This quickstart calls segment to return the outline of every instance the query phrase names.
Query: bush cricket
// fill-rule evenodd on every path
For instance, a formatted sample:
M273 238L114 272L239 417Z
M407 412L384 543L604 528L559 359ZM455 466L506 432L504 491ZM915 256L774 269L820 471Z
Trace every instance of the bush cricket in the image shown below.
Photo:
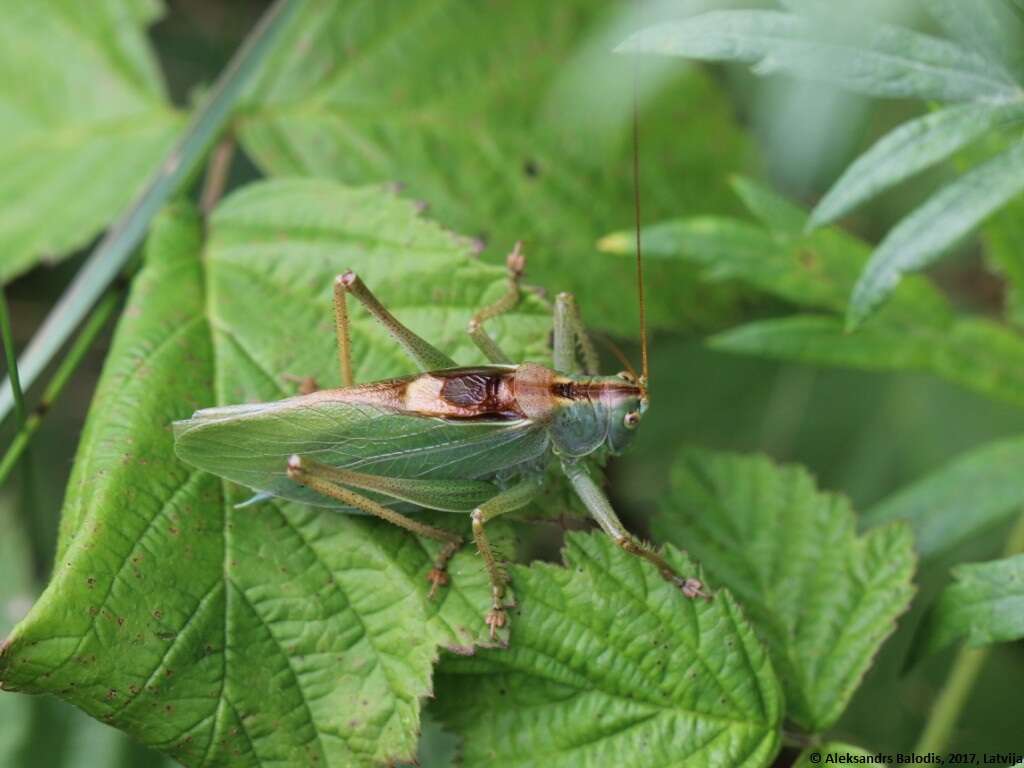
M492 364L463 368L394 318L354 273L348 272L335 279L334 294L342 388L321 390L274 402L207 408L175 424L176 452L186 462L269 496L378 517L443 544L428 575L433 591L447 582L446 563L463 543L459 535L421 522L405 513L418 507L471 514L473 536L492 584L492 605L485 619L492 635L509 620L504 599L508 576L496 559L484 528L489 520L526 506L541 490L547 465L556 460L585 506L604 531L624 549L647 560L688 597L708 596L699 580L679 576L657 552L631 535L623 526L584 461L599 452L618 454L628 445L648 405L647 373L597 376L597 354L583 326L572 294L558 294L554 305L553 370L534 363L513 364L485 329L486 321L516 306L524 260L518 245L508 258L508 290L498 302L477 312L469 322L468 334ZM415 375L364 384L353 383L346 299L351 294L424 372ZM577 349L581 352L584 373L577 373Z

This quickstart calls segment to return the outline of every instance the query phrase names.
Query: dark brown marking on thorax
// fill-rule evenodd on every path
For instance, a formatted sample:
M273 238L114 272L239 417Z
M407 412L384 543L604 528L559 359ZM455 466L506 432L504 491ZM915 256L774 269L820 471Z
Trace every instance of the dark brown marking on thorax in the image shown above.
M436 372L432 374L444 380L440 390L440 399L461 412L451 414L460 418L499 418L518 419L524 416L516 401L512 384L515 373L511 370L496 368L460 369L449 372Z
M605 381L584 381L556 380L551 383L551 394L557 398L575 401L587 399L594 400L601 400L605 394L611 395L634 396L640 393L635 385L624 382L620 383Z

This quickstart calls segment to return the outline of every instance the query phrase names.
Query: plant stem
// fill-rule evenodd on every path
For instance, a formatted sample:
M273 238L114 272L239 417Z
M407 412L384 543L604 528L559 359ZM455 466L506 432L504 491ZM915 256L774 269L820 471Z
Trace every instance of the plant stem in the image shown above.
M284 26L302 4L299 0L277 0L264 15L220 76L205 106L196 112L177 142L154 172L141 195L109 229L28 345L19 363L22 385L29 388L72 334L142 241L152 219L169 198L179 190L199 165L208 148L227 123L247 81L266 58ZM12 389L0 382L0 423L8 415L14 403Z
M27 413L21 386L14 344L11 321L4 289L0 286L0 337L4 350L11 390L13 395L13 401L19 427L23 426L27 417Z
M930 752L944 752L951 739L955 725L962 709L969 697L978 676L990 652L990 646L979 648L971 648L964 646L958 652L953 663L948 677L931 711L926 727L913 751L917 754L926 754Z
M204 218L208 218L223 195L235 148L234 136L228 134L221 139L214 151L208 164L200 198L200 209L203 214Z
M41 584L47 568L45 549L36 535L38 520L36 513L38 509L36 489L36 473L31 451L25 451L20 468L21 487L17 507L25 531L30 533L30 557L33 576L37 584ZM4 350L10 383L13 392L18 428L23 428L26 423L28 415L19 379L10 313L4 290L0 286L0 337Z
M0 460L0 486L5 481L27 448L33 436L37 432L48 409L57 398L118 306L120 300L121 290L116 288L110 290L99 303L86 322L80 334L75 339L44 391L39 403L23 424L9 447Z
M914 750L915 753L944 752L953 736L954 728L962 710L969 698L979 674L991 652L991 644L979 648L961 647L954 660L948 677L933 706L924 730ZM1024 552L1024 515L1021 515L1011 531L1004 552L1004 557Z

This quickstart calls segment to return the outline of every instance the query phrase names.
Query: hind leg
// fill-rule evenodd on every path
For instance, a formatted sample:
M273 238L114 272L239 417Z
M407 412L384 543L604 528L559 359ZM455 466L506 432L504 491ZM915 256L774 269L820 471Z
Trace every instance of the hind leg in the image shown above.
M288 477L297 483L325 496L389 522L420 536L441 542L442 546L435 559L434 566L427 576L432 586L428 596L433 597L438 587L448 584L447 569L448 562L463 543L462 537L449 531L417 521L347 488L337 482L336 473L329 467L313 460L294 455L288 460L287 471Z

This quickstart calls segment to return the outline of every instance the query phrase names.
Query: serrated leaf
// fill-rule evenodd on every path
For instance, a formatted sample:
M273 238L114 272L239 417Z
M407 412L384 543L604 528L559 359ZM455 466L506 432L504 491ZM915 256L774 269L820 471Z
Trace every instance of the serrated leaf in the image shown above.
M975 228L987 217L1024 190L1024 139L999 155L965 173L941 189L896 225L878 246L853 291L847 315L847 327L856 327L891 293L905 272L918 269L928 265Z
M947 107L904 123L881 138L851 164L820 201L812 212L809 226L817 227L840 218L870 198L950 156L995 127L1024 119L1024 104L996 105L968 104Z
M624 552L604 535L569 534L562 567L539 563L513 571L521 606L514 621L509 649L497 652L484 651L471 658L445 658L436 675L438 698L432 711L463 737L463 766L527 766L542 760L547 766L621 766L625 768L684 766L743 768L769 765L778 751L782 699L769 659L729 591L719 590L712 601L688 601L644 562ZM683 573L693 573L693 564L671 546L665 555Z
M812 768L824 764L836 764L855 761L843 761L842 757L867 758L876 758L869 762L873 765L888 765L888 763L878 762L875 753L853 745L838 741L829 741L823 744L810 747L804 750L793 764L792 768ZM865 763L868 761L864 760L857 763Z
M896 520L907 521L914 530L917 549L923 557L930 557L950 550L977 534L1007 520L1024 505L1024 439L1014 438L991 443L962 454L942 467L880 502L863 514L864 525L873 526Z
M950 42L886 24L865 25L845 15L843 25L827 25L809 17L774 11L715 11L686 19L659 23L631 35L615 50L622 52L659 54L714 61L737 61L751 64L757 74L783 73L833 85L870 96L961 101L997 100L1020 97L1020 88L999 68L994 68L987 60Z
M529 280L555 291L574 291L587 322L622 335L637 331L635 302L620 289L631 274L629 265L597 258L593 245L602 233L633 225L630 118L633 70L610 53L609 30L620 29L622 4L589 0L523 0L494 7L448 0L411 7L403 0L375 1L373 11L339 0L308 3L283 38L238 121L239 140L263 171L272 176L310 175L357 183L402 182L410 195L429 203L431 217L487 243L486 259L498 262L517 239L526 242ZM724 177L742 166L752 150L734 121L728 101L704 74L695 71L646 75L639 69L640 95L660 87L651 107L641 109L641 177L644 216L667 216L672 211L726 209L731 205ZM691 268L677 264L652 268L651 285L672 285L674 290L651 290L648 295L652 324L666 327L719 324L731 313L734 299L728 290L698 293ZM687 104L688 120L680 122L673 114L679 104Z
M1024 83L1024 25L1004 0L977 0L969 5L955 0L926 0L925 6L935 20L949 35L988 59L991 63L1006 72L1008 76Z
M41 258L54 259L86 244L127 204L170 145L179 119L167 102L156 59L145 37L145 26L159 14L160 4L146 0L113 0L84 4L69 0L35 3L1 0L0 11L0 123L0 201L0 284L33 266Z
M930 610L918 631L911 654L912 658L920 658L943 649L961 639L970 647L979 647L994 643L1014 641L1024 637L1024 553L998 560L980 563L962 564L952 569L953 584L946 587Z
M206 242L195 213L180 209L163 219L151 238L146 268L133 287L86 426L66 500L54 578L27 618L16 628L0 658L0 678L5 688L54 693L185 763L369 765L414 754L421 698L430 693L430 673L439 645L467 651L488 635L483 621L491 594L478 557L463 550L451 564L452 584L438 603L425 599L434 547L387 525L281 502L234 509L247 494L175 460L170 424L202 406L276 398L295 391L283 374L313 375L325 386L338 381L331 301L333 276L354 267L395 315L467 363L464 330L471 312L504 291L505 270L475 261L465 240L418 216L414 204L381 189L351 189L327 181L289 180L248 186L224 201L208 223ZM538 299L528 297L494 332L513 354L544 358L551 317ZM360 381L413 369L367 320L356 312L351 336ZM467 531L466 519L440 516Z
M776 465L764 457L691 450L680 456L673 468L671 489L652 525L658 538L687 546L716 582L729 586L751 616L769 650L786 693L787 717L813 733L827 729L838 720L882 643L895 630L895 619L908 607L913 591L914 554L909 527L896 523L856 536L854 513L845 497L819 492L809 474L799 466Z
M840 318L820 315L795 315L789 317L751 322L712 336L708 345L719 350L815 364L878 370L915 370L926 371L973 391L1024 407L1024 338L1003 326L984 319L959 318L948 325L869 323L854 333L847 332Z

